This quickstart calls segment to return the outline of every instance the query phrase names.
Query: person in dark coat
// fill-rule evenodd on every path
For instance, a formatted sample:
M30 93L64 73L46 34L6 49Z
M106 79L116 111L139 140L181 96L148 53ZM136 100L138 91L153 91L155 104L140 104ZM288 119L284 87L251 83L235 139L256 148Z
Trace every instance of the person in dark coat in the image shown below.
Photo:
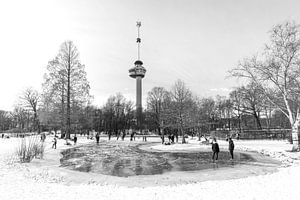
M126 137L126 131L123 131L121 132L122 136L122 139L124 142L124 138Z
M98 131L96 134L96 143L99 144L100 136Z
M234 158L233 154L234 148L234 143L231 137L229 139L229 150L231 157L232 160Z
M218 160L218 153L220 152L218 142L217 144L216 138L213 138L212 145L213 156L212 157L213 161ZM215 157L216 155L216 159Z
M54 136L52 148L56 149L57 145L57 140Z
M74 136L74 145L76 145L77 141L77 136Z

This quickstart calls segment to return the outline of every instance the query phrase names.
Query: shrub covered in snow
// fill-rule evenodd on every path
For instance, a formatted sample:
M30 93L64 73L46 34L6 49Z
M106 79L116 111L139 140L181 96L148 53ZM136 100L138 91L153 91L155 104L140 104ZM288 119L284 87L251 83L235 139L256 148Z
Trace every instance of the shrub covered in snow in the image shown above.
M38 136L29 136L31 137L22 138L22 139L20 143L17 147L16 154L20 161L21 162L29 162L34 158L43 158L44 152L45 147L43 142L41 142Z

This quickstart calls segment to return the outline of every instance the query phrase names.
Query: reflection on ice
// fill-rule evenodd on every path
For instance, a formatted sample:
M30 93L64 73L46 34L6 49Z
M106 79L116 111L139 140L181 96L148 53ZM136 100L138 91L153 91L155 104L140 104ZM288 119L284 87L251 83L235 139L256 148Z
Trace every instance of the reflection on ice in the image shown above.
M256 161L252 156L239 152L238 159L233 162L229 160L230 158L227 152L220 152L218 163L213 163L211 159L211 152L191 152L187 153L169 152L150 152L142 150L135 144L126 144L110 142L103 142L98 145L94 144L69 149L62 152L63 156L61 160L61 166L67 168L84 172L90 172L123 177L139 175L148 175L161 174L170 171L190 171L206 169L214 169L222 167L232 167L237 164L244 164Z

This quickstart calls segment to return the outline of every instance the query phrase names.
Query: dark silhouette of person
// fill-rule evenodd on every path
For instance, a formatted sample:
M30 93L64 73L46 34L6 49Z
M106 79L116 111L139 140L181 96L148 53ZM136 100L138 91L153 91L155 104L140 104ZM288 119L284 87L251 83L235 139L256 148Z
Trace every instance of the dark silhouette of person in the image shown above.
M108 140L112 139L111 138L111 131L108 131Z
M118 140L120 136L120 134L121 134L119 130L116 132L117 140Z
M130 141L134 140L133 139L133 133L130 133Z
M162 132L161 136L162 144L166 143L165 142L164 134Z
M76 145L77 141L77 136L75 134L74 139L74 145Z
M172 138L171 141L172 139L172 143L175 143L175 135L173 133L171 137ZM177 140L179 139L177 138L176 136Z
M126 131L122 131L121 134L122 132L122 140L123 142L126 135Z
M136 140L135 139L135 131L132 131L130 135L130 141Z
M213 154L212 159L213 161L218 160L218 154L220 151L219 146L216 140L216 138L213 138L212 144L212 148ZM216 155L216 159L215 157Z
M52 148L56 149L57 145L57 141L56 137L54 137L53 142Z
M234 152L234 143L231 137L229 139L229 150L231 157L231 159L234 159L233 150Z
M96 143L99 144L100 136L98 132L97 131L96 138Z

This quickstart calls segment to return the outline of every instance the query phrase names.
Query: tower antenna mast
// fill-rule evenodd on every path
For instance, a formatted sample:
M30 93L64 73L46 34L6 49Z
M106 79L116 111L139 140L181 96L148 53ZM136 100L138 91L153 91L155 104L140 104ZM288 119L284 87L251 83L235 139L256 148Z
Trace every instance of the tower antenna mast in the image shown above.
M146 71L147 70L143 67L143 63L140 59L140 42L141 44L140 32L141 22L139 21L136 22L137 30L137 38L136 43L137 41L138 58L139 59L134 62L134 67L130 69L129 70L129 76L132 78L136 79L136 124L136 128L142 132L143 125L142 108L142 79L144 78Z
M137 40L138 48L138 60L140 60L140 42L141 44L140 32L141 22L139 21L137 21L137 25L136 23L138 34Z

